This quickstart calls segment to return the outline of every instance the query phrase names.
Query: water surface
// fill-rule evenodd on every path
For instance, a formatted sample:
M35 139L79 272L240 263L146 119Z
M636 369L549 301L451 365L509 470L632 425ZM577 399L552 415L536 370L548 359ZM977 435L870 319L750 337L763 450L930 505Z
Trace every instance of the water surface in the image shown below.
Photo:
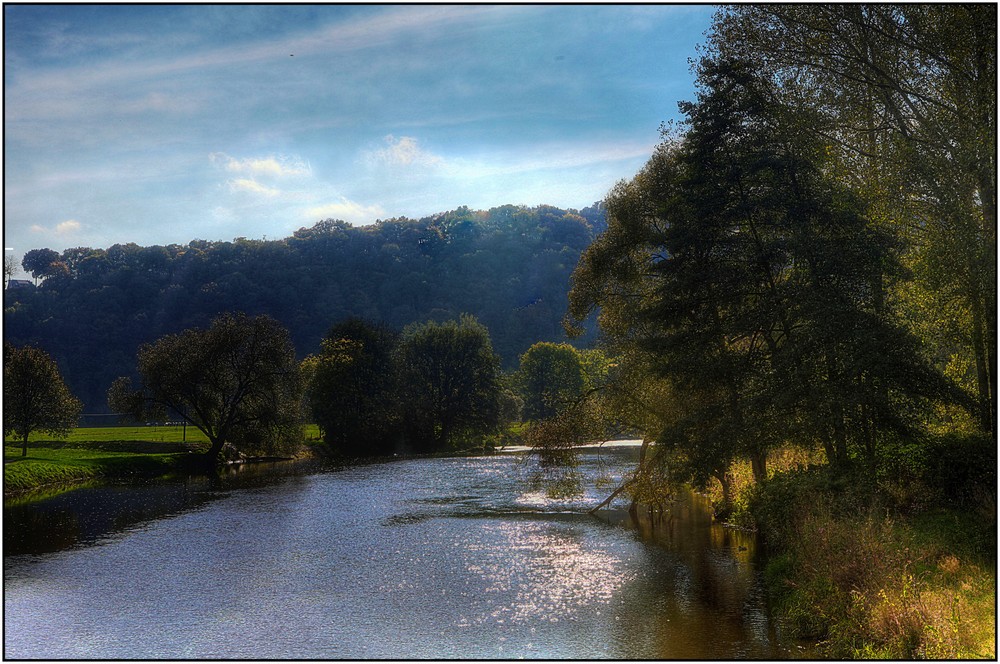
M575 471L587 489L580 495L553 499L538 482L538 463L512 454L489 457L408 460L335 469L248 473L221 483L202 480L149 486L82 489L42 503L5 509L5 656L9 658L209 658L574 659L621 658L770 659L795 655L795 646L780 646L753 563L753 539L712 522L700 498L690 495L656 519L632 525L620 509L598 520L585 512L608 494L635 458L634 449L588 451Z

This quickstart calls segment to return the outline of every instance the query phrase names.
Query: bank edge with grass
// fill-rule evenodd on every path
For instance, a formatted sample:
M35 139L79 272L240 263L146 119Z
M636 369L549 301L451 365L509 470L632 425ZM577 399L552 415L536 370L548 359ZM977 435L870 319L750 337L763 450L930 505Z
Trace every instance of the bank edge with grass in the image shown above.
M28 456L21 456L20 448L5 444L4 457L4 498L23 495L42 489L58 487L69 489L94 480L116 480L149 478L190 471L193 460L200 456L200 443L154 443L147 441L72 442L52 441L29 442Z
M765 556L765 575L772 606L791 635L815 642L817 657L867 659L996 659L996 558L995 449L988 437L950 435L935 438L917 455L874 478L857 469L837 469L816 461L816 455L788 448L772 454L770 479L755 486L748 464L733 467L737 498L730 525L758 529Z
M152 425L147 426L95 427L76 428L65 440L49 440L42 434L33 434L29 439L27 456L21 457L20 442L6 439L4 451L4 498L42 496L48 496L54 491L70 490L98 480L119 481L196 473L205 471L198 463L208 446L207 438L194 427L177 425ZM308 446L319 438L315 425L306 425L304 445Z

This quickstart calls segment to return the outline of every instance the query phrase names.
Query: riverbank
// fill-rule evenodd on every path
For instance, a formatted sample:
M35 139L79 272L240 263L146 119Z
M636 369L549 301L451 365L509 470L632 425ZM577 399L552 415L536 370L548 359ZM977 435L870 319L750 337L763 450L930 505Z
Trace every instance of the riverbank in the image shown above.
M166 425L75 428L64 440L49 440L42 434L33 434L29 439L27 456L22 456L21 442L6 438L4 450L4 498L32 496L38 491L50 495L61 490L69 490L96 480L119 480L156 477L177 473L190 473L197 454L206 451L210 445L206 436L194 426ZM304 450L310 455L310 444L318 440L319 433L315 424L305 426Z
M39 490L50 491L55 488L70 489L79 484L99 479L121 479L143 477L154 477L183 471L194 454L203 451L204 444L142 441L42 441L30 443L27 456L23 456L20 446L4 444L4 498L26 495Z
M995 468L995 448L986 440L953 439L941 441L929 459L878 477L860 476L861 470L837 472L825 465L784 467L759 488L744 482L733 519L757 527L768 550L766 574L770 598L795 636L816 642L818 656L835 659L994 659L996 655L996 521Z

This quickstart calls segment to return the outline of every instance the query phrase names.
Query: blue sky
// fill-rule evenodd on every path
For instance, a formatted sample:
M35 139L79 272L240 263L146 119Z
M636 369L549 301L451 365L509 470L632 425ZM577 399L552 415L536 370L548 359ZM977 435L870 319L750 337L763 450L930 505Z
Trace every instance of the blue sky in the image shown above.
M466 205L479 210L507 203L581 208L601 199L618 180L632 177L653 152L661 122L677 117L677 101L694 97L690 64L714 11L707 5L465 5L189 5L6 5L5 10L5 243L18 259L29 248L107 247L115 243L184 244L193 239L280 238L324 218L341 218L357 225L395 216L420 217Z

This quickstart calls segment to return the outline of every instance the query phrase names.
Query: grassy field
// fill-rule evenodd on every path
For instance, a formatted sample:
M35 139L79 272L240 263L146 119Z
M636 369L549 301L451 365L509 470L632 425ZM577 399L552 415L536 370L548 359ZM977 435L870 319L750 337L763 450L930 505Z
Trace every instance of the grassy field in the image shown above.
M121 441L166 442L181 442L185 440L192 443L207 443L208 439L203 433L193 426L186 427L171 425L153 425L146 426L96 427L76 428L67 438L56 441L46 434L34 433L29 437L29 452L33 443L48 443L64 444ZM9 437L5 439L6 446L19 445L21 441L15 441Z
M28 456L22 456L21 446L4 445L4 496L20 494L35 489L57 485L67 485L98 478L116 478L132 476L154 476L168 473L189 453L187 447L180 443L118 442L107 441L89 445L85 442L43 441L29 444ZM191 444L190 448L193 452L198 447Z

